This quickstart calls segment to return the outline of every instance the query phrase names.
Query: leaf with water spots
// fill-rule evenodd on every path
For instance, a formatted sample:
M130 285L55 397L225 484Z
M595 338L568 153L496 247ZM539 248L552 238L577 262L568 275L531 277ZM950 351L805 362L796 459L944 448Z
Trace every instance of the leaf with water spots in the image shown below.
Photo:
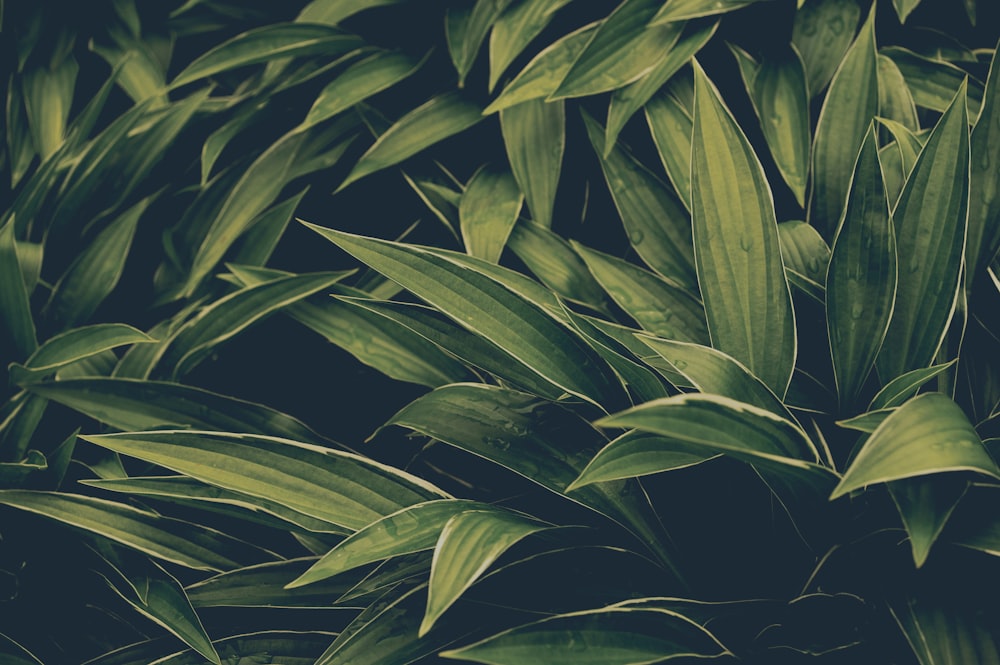
M664 169L675 191L687 210L691 208L690 163L693 122L690 111L677 96L671 92L681 84L678 76L666 88L654 96L645 106L646 119Z
M970 139L971 161L970 198L966 260L970 283L985 270L1000 248L1000 225L995 222L1000 216L1000 60L1000 46L994 50L983 100L983 105Z
M494 24L490 37L489 50L490 67L489 80L489 91L493 90L500 77L511 63L552 20L559 9L572 0L524 0L507 9Z
M811 97L817 96L831 80L846 51L850 46L861 15L861 10L856 0L811 0L798 9L793 24L792 43L802 58L806 73L808 88Z
M546 228L551 227L555 200L565 149L565 105L563 101L549 102L536 98L507 108L500 112L500 122L504 143L513 174L524 196L534 221Z

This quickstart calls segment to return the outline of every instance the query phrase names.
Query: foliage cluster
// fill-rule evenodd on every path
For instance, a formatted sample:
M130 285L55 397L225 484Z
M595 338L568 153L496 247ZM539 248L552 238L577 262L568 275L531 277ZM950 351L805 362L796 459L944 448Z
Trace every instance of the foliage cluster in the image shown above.
M634 665L657 662L1000 664L1000 467L1000 77L996 63L997 27L978 0L441 0L228 0L0 1L0 67L6 87L0 178L0 661L19 665L372 664L445 663Z

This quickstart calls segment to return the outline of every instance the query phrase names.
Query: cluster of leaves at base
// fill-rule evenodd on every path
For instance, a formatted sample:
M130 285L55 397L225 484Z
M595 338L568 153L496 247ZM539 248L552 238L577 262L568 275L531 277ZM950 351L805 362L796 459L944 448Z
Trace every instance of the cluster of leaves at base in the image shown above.
M90 4L0 1L6 100L0 159L0 357L6 378L0 420L0 661L107 665L253 662L403 665L424 662L631 664L712 659L747 662L1000 663L997 596L1000 388L1000 71L981 3L704 0L456 0L429 7L412 0L311 0L279 9L269 2L109 0ZM212 392L199 382L230 340L283 318L317 335L313 355L338 352L386 377L371 399L391 403L396 382L422 387L368 442L339 443L313 423L361 418L346 405L351 379L336 377L324 408L288 413L248 398L235 376ZM413 435L402 463L379 446L401 428ZM318 272L306 262L318 239L332 245ZM752 25L787 26L762 44ZM290 336L267 341L272 352L298 343ZM943 18L960 33L931 30Z

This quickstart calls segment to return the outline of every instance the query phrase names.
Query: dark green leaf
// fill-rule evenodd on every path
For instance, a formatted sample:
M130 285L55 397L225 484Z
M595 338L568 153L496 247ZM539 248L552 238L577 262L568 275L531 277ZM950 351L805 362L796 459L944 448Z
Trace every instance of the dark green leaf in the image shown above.
M460 227L466 250L471 255L494 263L498 262L520 212L524 198L512 174L505 170L499 170L487 166L478 171L469 181L462 196L459 207Z
M494 24L490 37L489 52L490 65L489 82L489 91L493 90L505 70L524 49L551 21L557 11L572 0L524 0L507 9Z
M811 0L799 6L794 20L792 42L802 58L807 76L808 90L813 97L819 94L831 80L845 53L849 48L861 15L860 7L855 0Z
M565 142L565 105L563 101L552 102L536 99L506 108L500 112L500 123L507 155L515 178L524 195L534 221L547 228L551 227L554 204L561 171Z
M600 285L595 281L584 262L563 237L537 224L522 219L515 227L509 241L510 248L538 278L542 283L565 299L587 305L597 310L606 311L607 299Z
M10 347L5 343L4 357L8 360L24 360L33 353L37 347L35 327L17 253L15 239L15 221L12 217L0 227L0 319L3 323L3 338L9 340Z
M918 477L894 481L888 484L889 491L899 512L910 539L915 565L919 568L924 564L932 546L938 538L955 508L967 490L968 483L964 478L953 476L939 477Z
M980 274L992 260L1000 246L1000 226L995 222L1000 214L1000 170L997 165L1000 160L1000 64L996 48L992 59L981 110L972 133L970 142L971 158L970 200L966 254L966 266L970 282Z
M50 373L62 367L119 346L157 341L133 327L123 324L97 324L67 331L49 339L30 356L23 367L11 372L12 380L23 383Z

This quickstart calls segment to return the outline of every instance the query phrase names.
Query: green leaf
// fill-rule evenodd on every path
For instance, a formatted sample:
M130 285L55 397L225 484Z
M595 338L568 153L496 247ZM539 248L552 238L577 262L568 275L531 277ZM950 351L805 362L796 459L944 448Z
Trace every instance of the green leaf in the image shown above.
M654 96L645 106L646 119L663 166L674 189L687 210L691 209L690 163L693 123L690 112L678 98L669 91L676 86L669 84L667 89Z
M929 366L944 338L961 290L961 279L968 211L969 183L969 144L968 121L963 84L950 108L940 119L905 184L893 214L893 222L896 230L899 279L891 322L876 364L880 376L885 382L911 370Z
M892 59L880 54L878 58L878 79L879 101L878 105L880 117L898 122L911 131L919 130L919 122L915 103L903 75Z
M435 97L409 112L389 128L362 156L337 191L370 174L395 165L439 142L463 131L478 123L482 118L479 107L465 100L456 93L452 92Z
M216 347L259 320L285 307L326 288L347 276L351 272L334 272L299 275L278 278L268 282L242 289L222 298L203 309L174 334L161 358L159 367L170 368L174 378L187 373Z
M662 0L625 0L605 18L583 50L575 60L556 90L550 94L553 99L586 96L621 88L648 73L658 65L678 38L685 23L670 23L663 25L651 25L650 21L660 7Z
M302 663L311 663L319 656L334 637L335 633L321 632L268 631L245 634L216 641L215 646L225 665L257 665L267 662L298 665ZM205 665L205 659L189 650L178 653L171 653L175 647L158 640L149 640L116 650L94 660L88 661L89 665L148 665L154 661L159 665Z
M598 28L598 23L592 23L566 35L538 53L504 89L498 97L484 110L482 114L490 114L526 101L539 98L546 98L556 91L574 63L590 42Z
M801 221L794 220L778 223L779 242L786 273L789 283L821 303L825 302L826 277L831 253L830 247L815 228Z
M464 87L465 78L469 73L489 30L512 0L478 0L470 12L457 11L453 8L448 10L448 16L446 23L448 45L452 61L458 73L458 87Z
M965 603L961 597L943 601L928 594L894 600L889 605L890 612L904 634L920 665L934 665L940 663L974 662L989 665L1000 663L1000 646L987 613Z
M905 373L886 384L873 399L869 407L869 411L892 408L901 406L911 397L915 395L921 386L956 364L957 358L947 363L935 365L927 368L922 368Z
M855 0L811 0L800 7L795 16L792 35L792 43L802 58L805 68L810 95L814 97L820 93L832 79L837 68L851 44L862 11Z
M525 301L488 278L454 264L419 247L358 236L308 224L313 230L407 289L471 331L486 338L526 365L547 381L578 397L600 404L622 393L605 364L585 343L534 305Z
M188 568L220 572L247 564L273 560L274 555L212 529L115 502L75 494L20 490L0 490L0 504L37 514L109 539L132 549Z
M848 194L847 204L835 238L827 279L826 312L833 366L841 408L850 410L855 403L873 366L889 325L896 288L896 257L895 236L879 160L875 126L872 122L866 135L856 162Z
M79 65L74 57L70 56L63 59L57 65L46 67L37 67L24 71L21 78L25 110L38 155L43 161L53 155L64 140L67 120L72 106Z
M668 0L652 20L653 25L725 13L737 10L760 1L761 0Z
M527 101L504 109L500 113L500 123L507 155L514 176L525 198L534 221L547 228L551 227L554 204L560 176L565 145L565 105L563 101L551 102L538 99Z
M708 338L704 310L701 304L685 290L670 282L629 262L588 248L575 242L574 247L596 279L616 303L645 330L664 337L693 342L707 342Z
M284 607L329 608L333 606L334 600L355 586L361 579L366 571L356 571L329 579L322 583L316 583L304 588L287 589L286 584L300 575L317 560L310 557L255 565L223 573L188 586L185 590L193 606L198 607Z
M920 0L893 0L893 5L901 23L905 23L907 18L912 11L920 4Z
M388 51L381 51L349 66L320 92L299 129L303 131L352 107L357 104L413 75L421 66L426 59L417 62L399 53Z
M4 358L8 360L23 360L32 354L37 347L35 327L16 248L15 237L15 221L12 215L0 228L0 319L3 323L3 335L0 339L6 338L11 346L4 345Z
M884 409L872 410L868 412L845 420L837 421L837 425L846 428L870 434L874 432L878 427L896 408L882 408Z
M592 483L627 479L653 473L660 473L688 467L719 457L723 453L694 444L638 430L630 430L608 444L609 454L601 453L588 465L577 479L566 490L575 491Z
M24 107L24 94L19 80L12 76L8 80L5 114L4 118L6 122L6 144L10 162L9 166L11 187L16 187L28 170L36 153L28 124L28 120Z
M622 148L617 146L604 158L603 130L597 122L584 113L585 124L592 144L601 161L601 166L630 243L640 257L655 271L696 295L698 286L692 245L690 220L687 213L666 187L650 172Z
M196 59L176 76L170 84L172 89L230 70L283 58L311 55L333 57L366 45L362 39L332 27L315 24L291 23L278 23L257 28L243 33L206 52Z
M430 576L427 606L418 634L422 636L428 633L440 616L471 586L486 572L491 565L511 547L528 536L552 527L513 513L494 510L466 510L451 517L444 526L436 545Z
M710 633L685 617L671 611L612 607L560 615L514 628L465 647L443 652L442 657L495 665L644 665L684 656L708 658L722 655L728 652Z
M718 26L718 22L699 22L687 24L675 43L666 52L658 64L636 81L615 91L609 104L607 124L605 136L605 156L610 153L616 142L618 135L632 115L649 102L661 87L689 61L712 38ZM678 193L687 205L688 192L677 188Z
M375 520L408 505L447 495L425 481L406 473L353 454L284 439L256 435L170 430L80 437L116 453L133 456L226 489L272 501L315 518L350 529L360 529Z
M298 420L265 406L224 396L191 386L170 383L117 378L85 378L31 384L26 388L33 393L64 405L119 430L141 430L168 427L237 431L288 438L315 443L330 443Z
M911 542L911 547L916 567L921 567L925 562L932 546L940 535L953 511L967 490L969 484L964 478L952 476L942 477L918 477L894 481L888 484L890 494L899 512Z
M52 372L57 369L80 360L119 346L157 341L131 326L123 324L97 324L71 330L52 337L36 350L16 372L12 371L12 380L22 383Z
M831 496L831 500L854 490L873 484L925 475L957 471L975 471L1000 479L1000 471L983 446L979 437L961 409L948 397L939 393L928 393L912 399L889 415L868 439L855 458Z
M487 167L481 169L470 179L462 196L459 208L460 226L466 250L471 255L494 263L498 262L520 212L524 197L510 172Z
M406 427L500 465L559 495L577 477L598 447L604 444L605 438L585 422L558 406L534 396L483 384L456 384L438 389L416 400L394 415L386 424ZM683 584L665 547L664 535L641 491L633 483L604 483L575 492L570 499L606 516L624 526L646 544Z
M966 256L967 269L970 283L982 273L1000 248L1000 225L994 223L1000 213L1000 175L997 168L997 161L1000 157L1000 62L997 55L1000 48L996 48L992 59L981 111L971 135L970 146L971 156L970 199Z
M866 132L873 118L878 113L878 69L875 39L875 12L873 7L855 42L847 52L831 83L818 119L813 147L813 187L808 221L826 237L831 237L842 215L850 184L853 167Z
M249 230L241 239L233 257L233 262L253 266L259 266L267 263L281 239L295 211L310 188L306 187L298 193L279 203L257 216L251 223Z
M752 101L767 143L783 178L794 194L799 205L804 208L806 184L809 166L810 136L809 98L804 69L800 58L794 49L788 49L762 61L751 81L744 76L744 83Z
M317 23L335 25L356 14L369 9L403 3L407 0L312 0L301 11L295 21L302 23Z
M21 461L28 453L31 440L42 421L47 405L47 401L41 397L24 392L20 392L5 403L0 414L0 460L7 461Z
M12 489L26 486L28 479L45 470L49 467L45 456L37 450L29 450L25 458L15 463L7 462L0 462L0 487Z
M139 220L152 202L153 196L142 200L111 221L76 257L70 267L55 286L46 308L48 314L66 328L71 328L89 319L103 301L116 287L122 274Z
M692 144L692 212L696 264L712 345L743 363L780 397L784 396L791 378L796 356L795 323L790 294L782 263L773 201L763 169L745 136L704 71L696 64L694 130Z
M893 46L881 49L881 53L892 59L903 76L917 106L941 112L945 111L950 105L958 89L968 77L967 72L956 65L938 60L927 58L901 47ZM975 117L979 114L983 97L983 86L978 80L970 79L967 88L969 114Z
M507 8L494 24L490 37L489 50L490 69L489 76L489 91L493 90L503 73L514 60L551 21L559 9L567 4L572 0L525 0Z
M601 287L593 277L580 257L563 237L539 225L522 219L515 227L509 239L509 247L539 279L547 287L567 300L587 305L599 311L606 311L607 299Z
M430 501L406 507L369 524L337 545L294 580L288 583L287 588L293 589L314 583L381 560L434 548L443 529L452 517L468 510L493 510L489 505L462 499L443 499Z

